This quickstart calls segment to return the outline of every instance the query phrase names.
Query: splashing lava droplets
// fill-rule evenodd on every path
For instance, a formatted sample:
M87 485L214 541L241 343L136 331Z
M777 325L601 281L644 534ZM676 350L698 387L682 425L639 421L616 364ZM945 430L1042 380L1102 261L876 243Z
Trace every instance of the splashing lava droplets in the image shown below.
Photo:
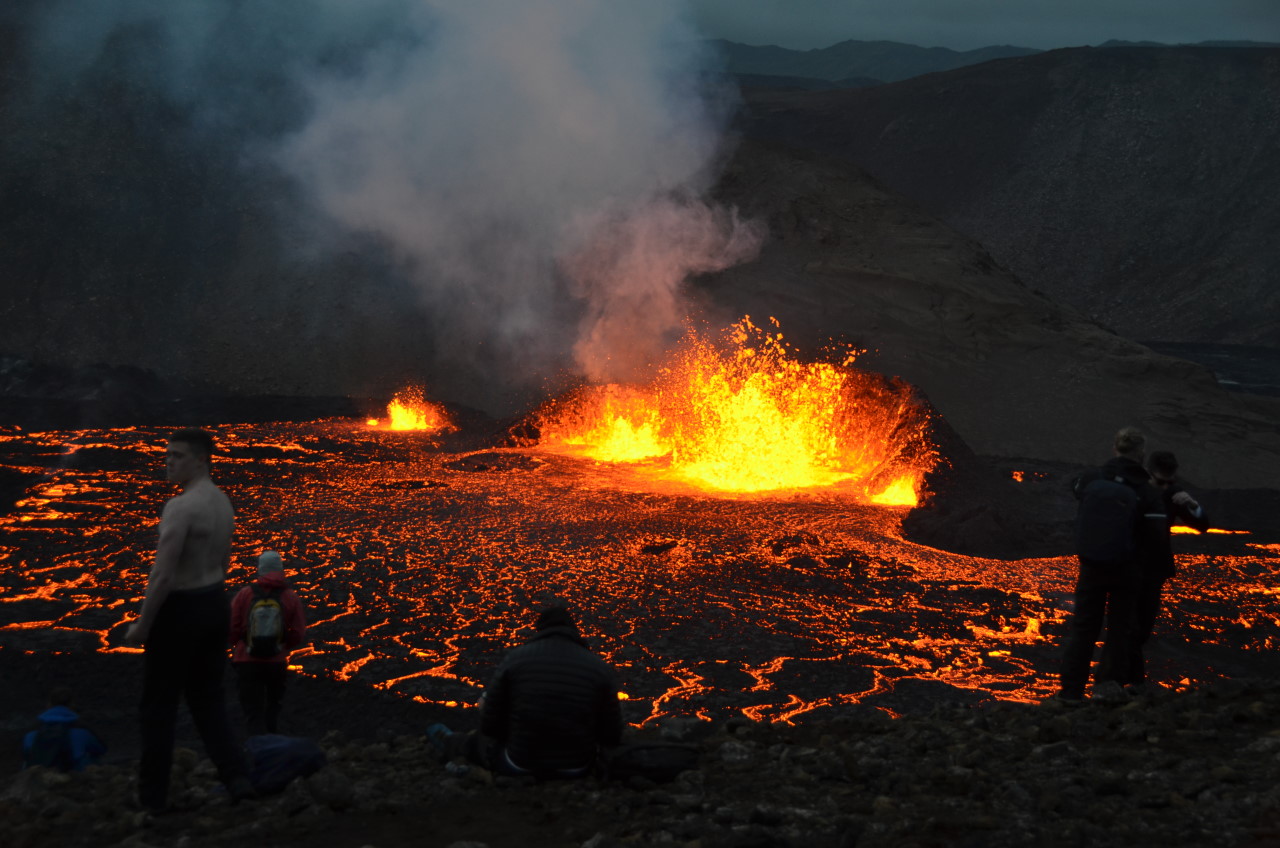
M416 431L447 432L454 428L443 408L426 400L423 389L419 387L408 387L396 393L387 408L387 422L384 429L399 431ZM365 423L371 427L380 427L380 420L371 418Z
M651 386L590 386L549 405L538 415L544 449L615 463L645 463L648 475L722 493L749 493L837 486L853 490L862 501L890 505L916 505L922 478L938 459L927 438L928 413L907 386L852 368L855 352L843 351L840 362L801 362L784 343L782 333L763 331L746 318L731 327L720 345L692 331Z

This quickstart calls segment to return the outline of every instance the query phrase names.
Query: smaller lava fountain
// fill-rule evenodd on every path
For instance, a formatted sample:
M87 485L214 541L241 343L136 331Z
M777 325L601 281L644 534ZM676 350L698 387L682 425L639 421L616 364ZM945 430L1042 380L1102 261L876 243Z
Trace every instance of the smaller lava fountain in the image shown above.
M853 490L861 501L889 505L916 505L923 477L938 459L928 437L929 413L909 385L852 368L855 352L843 351L840 362L802 362L784 345L782 333L762 331L747 317L728 329L724 344L717 345L691 330L652 386L590 385L547 406L536 415L542 449L614 463L644 463L649 475L720 493L751 493L839 486Z
M455 429L443 407L426 400L423 388L411 386L401 390L394 395L387 408L387 420L384 427L379 419L371 418L366 421L368 427L398 431L416 431L447 432Z

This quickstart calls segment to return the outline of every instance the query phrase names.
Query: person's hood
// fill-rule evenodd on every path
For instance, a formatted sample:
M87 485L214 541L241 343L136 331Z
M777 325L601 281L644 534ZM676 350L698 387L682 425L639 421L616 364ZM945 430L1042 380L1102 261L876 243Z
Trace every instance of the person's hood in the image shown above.
M78 714L66 706L52 706L39 715L39 720L44 723L55 724L63 723L70 724L77 722L79 718Z
M1149 472L1138 462L1128 457L1118 456L1110 459L1102 467L1102 472L1108 477L1113 478L1117 476L1123 477L1130 485L1140 485L1146 483L1150 483L1151 479Z
M260 586L269 590L273 590L278 589L282 590L289 587L283 572L270 572L266 574L259 575L256 582Z
M554 625L556 626L546 627L536 631L530 641L540 640L546 638L566 638L586 647L587 644L577 627L570 625Z

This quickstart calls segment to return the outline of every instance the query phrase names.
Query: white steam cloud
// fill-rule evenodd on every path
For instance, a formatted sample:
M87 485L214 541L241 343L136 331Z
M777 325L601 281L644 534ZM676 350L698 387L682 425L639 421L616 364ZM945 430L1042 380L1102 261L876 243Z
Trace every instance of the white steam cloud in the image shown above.
M573 351L578 370L596 381L634 378L653 360L685 315L680 286L689 273L725 267L749 257L760 240L756 229L700 201L719 151L721 118L698 85L701 44L684 17L684 4L673 0L621 3L597 0L472 0L429 4L408 49L394 44L358 78L314 76L309 85L315 116L281 151L279 161L311 188L320 207L347 227L377 233L393 244L433 309L450 317L443 347L461 360L487 345L501 367L538 369ZM576 298L586 309L565 309Z
M372 242L393 253L396 272L412 281L437 362L421 364L421 371L476 405L501 408L514 385L532 389L566 368L597 381L634 379L659 358L687 315L681 287L690 274L723 268L751 257L762 239L759 228L704 200L720 158L727 104L712 94L704 43L690 22L686 0L317 0L253 3L224 0L39 0L29 4L33 82L51 102L87 80L113 73L181 108L191 135L208 150L235 150L251 175L267 163L290 177L311 206L290 212L281 234L309 237L308 258Z

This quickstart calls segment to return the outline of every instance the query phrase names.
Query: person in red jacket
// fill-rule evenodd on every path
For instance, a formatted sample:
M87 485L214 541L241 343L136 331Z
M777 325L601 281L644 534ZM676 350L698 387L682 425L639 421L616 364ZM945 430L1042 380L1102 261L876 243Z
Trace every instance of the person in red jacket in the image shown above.
M243 587L232 602L230 638L233 646L232 662L237 674L239 696L249 735L278 732L278 722L286 681L289 653L305 643L305 617L301 602L286 581L281 557L276 551L265 551L259 557L257 579L253 584Z

